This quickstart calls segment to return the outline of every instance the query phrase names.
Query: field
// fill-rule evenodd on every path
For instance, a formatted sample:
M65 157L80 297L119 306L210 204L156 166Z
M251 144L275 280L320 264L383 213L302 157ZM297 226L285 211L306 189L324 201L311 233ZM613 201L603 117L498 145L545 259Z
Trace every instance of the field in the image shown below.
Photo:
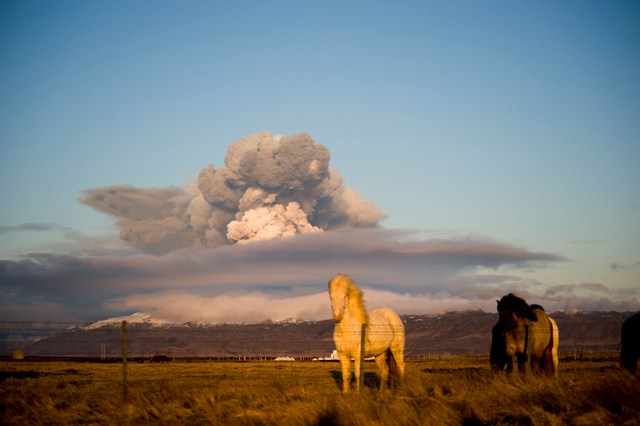
M485 357L451 356L427 359L410 359L407 364L407 377L404 385L384 394L375 389L377 377L374 363L366 363L365 389L359 394L342 395L340 388L340 368L337 362L198 362L128 363L127 386L123 386L123 367L117 363L0 361L0 425L76 424L135 425L141 424L286 425L466 425L495 424L548 425L572 424L579 425L640 424L640 384L637 378L620 369L614 356L579 361L562 360L559 378L531 377L493 377Z

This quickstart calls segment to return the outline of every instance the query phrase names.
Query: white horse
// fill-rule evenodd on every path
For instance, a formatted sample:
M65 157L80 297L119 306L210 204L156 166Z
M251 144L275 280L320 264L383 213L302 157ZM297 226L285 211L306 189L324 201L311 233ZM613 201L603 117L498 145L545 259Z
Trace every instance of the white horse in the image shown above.
M350 387L351 373L351 359L355 358L355 370L356 388L359 392L362 360L367 357L374 357L379 368L381 376L381 391L388 386L390 369L392 375L402 380L404 376L404 355L405 337L404 326L398 314L388 308L377 308L367 312L362 299L362 293L348 276L339 274L328 282L329 291L335 323L334 336L334 341L341 364L343 384L343 391L348 392Z

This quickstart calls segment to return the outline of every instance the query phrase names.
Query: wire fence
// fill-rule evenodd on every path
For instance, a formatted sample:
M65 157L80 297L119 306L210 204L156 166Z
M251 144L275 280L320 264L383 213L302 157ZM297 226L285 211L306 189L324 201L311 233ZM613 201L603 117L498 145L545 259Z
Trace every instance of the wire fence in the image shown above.
M166 360L174 358L224 360L300 359L335 360L332 354L335 347L333 336L335 325L332 320L313 323L268 323L241 325L227 324L209 325L189 324L156 327L145 324L129 324L125 342L127 346L126 352L131 360ZM123 334L119 324L106 325L98 328L86 322L58 321L0 321L0 357L31 358L70 357L108 361L122 358ZM404 329L406 334L405 355L427 359L449 355L489 355L492 329L495 324L494 316L489 316L471 328L468 324L415 322L405 319ZM594 321L587 323L576 321L557 321L560 332L560 354L577 358L592 353L610 353L619 351L620 329L624 316L610 321ZM366 332L373 341L400 329L371 325ZM346 330L344 338L359 342L361 334L359 326Z

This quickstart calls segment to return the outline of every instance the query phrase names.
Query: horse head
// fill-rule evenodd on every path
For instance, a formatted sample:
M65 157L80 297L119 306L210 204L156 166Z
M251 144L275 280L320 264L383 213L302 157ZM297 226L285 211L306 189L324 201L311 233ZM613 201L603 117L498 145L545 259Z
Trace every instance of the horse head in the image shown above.
M515 326L519 318L524 318L534 322L539 320L533 311L533 310L525 301L525 300L511 293L502 297L501 300L497 301L497 308L499 315L499 322L506 326Z
M362 297L362 293L351 278L343 274L338 274L328 282L329 293L331 301L334 320L339 323L347 312L363 324L368 324L368 315Z
M331 301L333 317L335 322L341 322L346 307L348 290L348 276L341 274L337 274L333 279L329 280L328 285L330 299Z

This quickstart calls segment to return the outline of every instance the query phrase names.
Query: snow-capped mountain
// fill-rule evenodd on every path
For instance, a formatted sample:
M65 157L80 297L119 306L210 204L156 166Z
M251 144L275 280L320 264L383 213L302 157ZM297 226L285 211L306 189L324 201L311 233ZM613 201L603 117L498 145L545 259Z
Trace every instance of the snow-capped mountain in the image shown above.
M84 330L93 330L108 326L120 327L124 320L128 324L142 324L150 326L159 326L168 325L167 321L157 319L153 318L149 313L138 312L127 316L115 317L98 321L82 328Z

